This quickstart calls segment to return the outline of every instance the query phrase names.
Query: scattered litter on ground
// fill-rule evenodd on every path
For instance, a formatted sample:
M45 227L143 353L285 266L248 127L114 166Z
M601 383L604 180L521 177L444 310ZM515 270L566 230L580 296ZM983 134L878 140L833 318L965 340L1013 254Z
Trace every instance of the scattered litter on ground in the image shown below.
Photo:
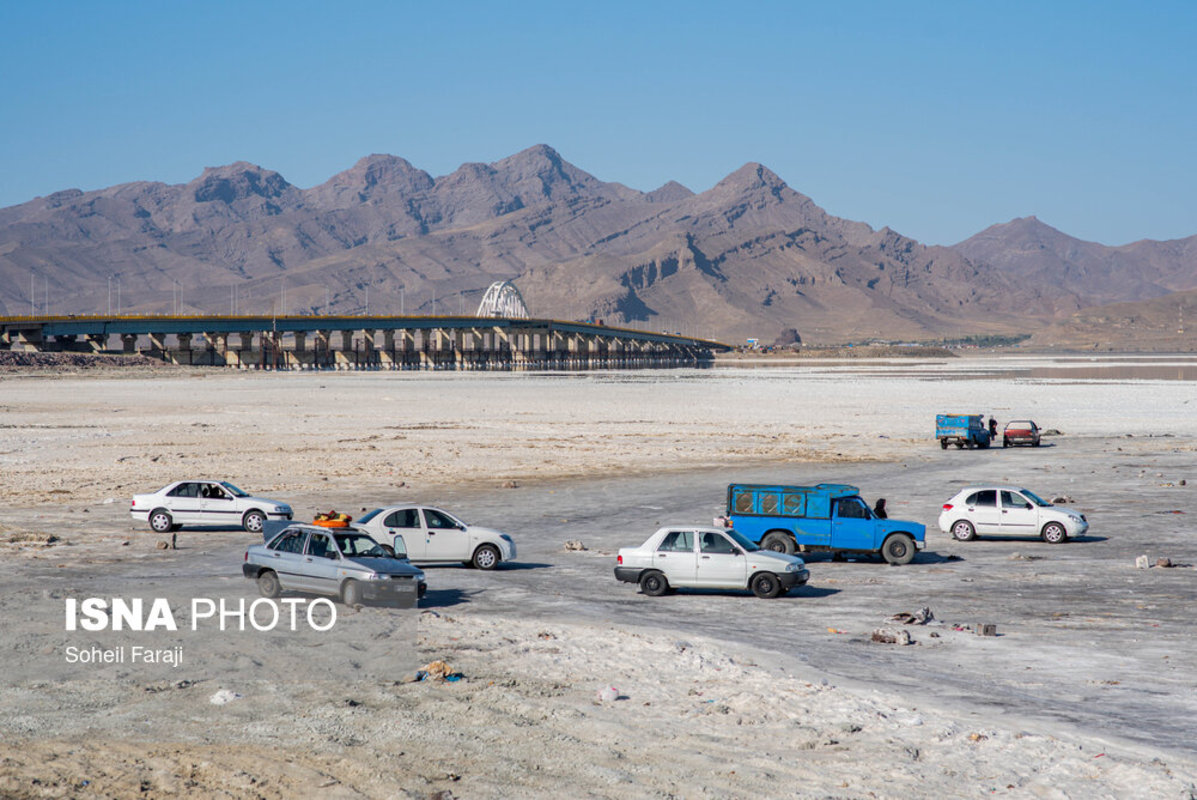
M909 612L899 612L890 617L891 621L901 622L903 624L919 624L924 625L934 620L934 615L928 607L924 607L913 613Z
M620 697L619 691L614 687L608 686L599 690L597 694L598 700L604 702L612 702L618 700Z
M1018 560L1029 561L1040 560L1042 556L1026 554L1016 552L1009 555L1009 560Z
M1059 495L1051 498L1050 502L1054 504L1070 504L1074 502L1070 496L1066 495Z
M429 663L414 673L415 674L404 682L419 682L429 680L435 680L449 682L456 682L464 678L463 674L455 671L447 662L438 660Z
M567 540L564 544L564 549L567 551L586 551L588 549L581 540Z
M502 484L501 488L510 489L514 489L519 488L519 484L514 480L508 480Z
M1135 564L1136 568L1141 569L1147 569L1149 566L1149 557L1145 554L1136 558Z
M1154 566L1162 568L1170 568L1174 566L1170 558L1164 557L1159 557Z
M903 645L911 645L913 641L908 631L902 629L895 631L890 631L882 629L873 630L871 637L871 641L879 643Z
M835 634L847 634L849 631L839 629L832 627L827 628L828 633Z
M209 702L214 705L225 705L236 700L241 699L244 695L225 689L221 689L209 697Z

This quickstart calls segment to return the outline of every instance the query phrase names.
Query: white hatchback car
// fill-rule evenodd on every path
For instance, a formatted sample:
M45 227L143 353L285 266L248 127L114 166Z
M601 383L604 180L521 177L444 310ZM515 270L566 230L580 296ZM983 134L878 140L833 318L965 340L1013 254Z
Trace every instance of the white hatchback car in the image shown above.
M1020 535L1038 536L1048 543L1061 543L1072 537L1083 535L1090 527L1084 515L1069 509L1058 507L1044 500L1025 488L1002 486L972 486L962 490L943 505L939 520L939 528L961 542L972 540L979 534Z
M470 525L441 509L414 504L402 504L372 510L353 523L354 527L366 532L378 541L393 544L396 536L402 536L408 559L413 562L445 562L458 561L482 570L494 569L500 562L513 560L516 556L516 545L508 534L480 526Z
M643 594L659 597L675 588L749 589L760 598L773 598L807 582L809 574L802 557L760 548L733 529L681 525L661 528L639 547L620 548L614 576L621 581L638 584Z
M239 526L252 533L261 533L265 520L292 520L293 511L289 504L250 495L227 481L203 480L183 480L168 485L154 493L133 495L130 512L134 520L147 522L154 531L161 533L177 530L186 525Z

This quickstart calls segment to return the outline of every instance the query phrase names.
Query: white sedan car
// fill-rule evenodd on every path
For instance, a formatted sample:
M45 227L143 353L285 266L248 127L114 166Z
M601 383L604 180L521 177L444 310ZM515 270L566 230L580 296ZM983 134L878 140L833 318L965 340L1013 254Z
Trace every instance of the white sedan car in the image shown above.
M130 513L134 520L147 522L154 531L161 533L179 529L185 525L238 526L251 533L261 533L265 520L292 520L292 506L281 502L252 496L227 481L205 480L183 480L170 484L154 493L133 495Z
M962 490L943 505L939 520L939 528L960 541L969 541L982 534L1038 536L1048 543L1061 543L1072 537L1083 535L1090 527L1084 515L1069 509L1056 506L1044 500L1025 488L1002 486L972 486Z
M354 527L366 532L378 541L405 548L411 562L447 562L458 561L482 570L494 569L500 562L513 560L516 556L516 545L508 534L480 526L470 525L441 509L413 504L402 504L371 510L353 523ZM403 543L395 545L395 538L401 536Z
M682 525L661 528L639 547L619 549L614 576L621 581L638 584L643 594L659 597L674 588L749 589L760 598L774 598L794 587L805 584L809 578L809 571L801 557L760 548L733 529Z

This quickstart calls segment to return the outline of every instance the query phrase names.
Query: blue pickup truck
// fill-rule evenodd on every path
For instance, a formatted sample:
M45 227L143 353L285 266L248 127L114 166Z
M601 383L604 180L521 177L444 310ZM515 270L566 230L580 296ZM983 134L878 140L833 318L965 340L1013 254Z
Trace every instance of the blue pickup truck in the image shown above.
M942 449L946 449L951 443L959 449L989 448L992 438L991 431L986 427L983 415L939 414L936 418L936 436Z
M878 518L860 496L858 487L841 484L819 484L815 486L798 486L733 484L728 487L725 523L763 548L786 553L822 551L880 554L886 561L895 564L909 564L917 551L925 546L925 525L914 522Z

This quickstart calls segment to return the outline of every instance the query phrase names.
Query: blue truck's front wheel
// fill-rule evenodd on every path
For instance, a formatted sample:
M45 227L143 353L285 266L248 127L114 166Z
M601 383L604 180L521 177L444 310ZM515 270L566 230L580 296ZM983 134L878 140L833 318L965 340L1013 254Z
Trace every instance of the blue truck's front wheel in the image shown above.
M892 534L884 543L882 547L882 554L886 561L892 564L901 565L909 563L914 557L916 551L914 540L907 534Z

